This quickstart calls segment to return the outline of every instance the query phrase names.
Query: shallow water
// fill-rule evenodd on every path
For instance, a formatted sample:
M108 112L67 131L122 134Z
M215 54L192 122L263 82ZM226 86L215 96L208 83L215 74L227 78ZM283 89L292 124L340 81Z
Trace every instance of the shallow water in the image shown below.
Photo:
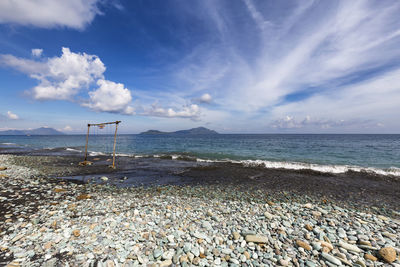
M117 152L121 155L127 155L139 157L145 156L174 158L198 161L229 161L240 162L245 165L252 166L262 166L272 168L303 169L312 169L324 172L342 173L349 170L358 171L367 171L384 174L400 175L400 135L364 135L298 134L256 134L252 135L244 134L192 136L178 136L118 135ZM0 136L0 147L11 149L24 150L64 147L66 153L84 151L85 135L64 135L62 136ZM89 150L92 155L112 153L113 135L95 135L89 137Z

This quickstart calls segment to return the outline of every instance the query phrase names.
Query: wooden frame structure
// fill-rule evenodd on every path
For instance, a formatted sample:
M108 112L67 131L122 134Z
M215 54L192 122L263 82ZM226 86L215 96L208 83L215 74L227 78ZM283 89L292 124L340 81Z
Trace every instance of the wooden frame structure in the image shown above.
M93 124L87 124L88 127L87 132L86 139L85 152L85 156L84 161L79 164L82 165L89 165L92 163L88 161L87 160L87 156L88 140L89 136L90 126L97 126L101 128L104 128L104 126L110 124L116 124L114 136L113 151L113 158L112 165L109 167L114 168L115 168L115 154L116 144L116 140L118 125L122 121L116 121L114 122L109 122Z

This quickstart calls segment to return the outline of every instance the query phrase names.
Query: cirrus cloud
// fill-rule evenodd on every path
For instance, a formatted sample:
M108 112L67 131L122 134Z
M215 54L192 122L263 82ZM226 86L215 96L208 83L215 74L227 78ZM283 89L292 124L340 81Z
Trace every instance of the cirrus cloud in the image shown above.
M308 0L289 3L282 1L269 2L250 0L244 0L232 6L229 1L203 1L200 5L203 11L194 14L188 9L187 20L194 16L200 21L204 21L204 27L212 37L204 42L192 43L190 53L173 72L180 74L177 78L182 87L176 90L176 95L185 90L189 96L213 90L213 100L216 104L215 109L229 112L234 120L221 121L219 125L228 126L241 123L237 128L265 131L288 128L297 129L308 127L321 128L342 128L352 124L362 132L366 127L395 132L400 128L400 122L397 118L400 89L398 80L400 68L400 21L397 16L400 11L400 2L395 0L381 1L356 0L352 1L322 1ZM308 114L313 120L307 124L301 125ZM286 114L293 114L296 119L285 121ZM391 80L391 83L380 83L376 86L377 81ZM198 104L200 99L194 99Z

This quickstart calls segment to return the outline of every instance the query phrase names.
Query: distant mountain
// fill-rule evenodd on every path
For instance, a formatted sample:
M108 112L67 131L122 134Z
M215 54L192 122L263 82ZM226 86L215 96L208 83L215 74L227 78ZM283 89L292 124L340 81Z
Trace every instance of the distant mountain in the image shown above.
M156 130L148 130L148 131L140 133L142 135L157 135L168 134L167 132L163 132Z
M65 134L52 128L42 127L40 128L29 130L14 130L0 131L0 135L61 135Z
M164 132L156 130L149 130L145 132L140 133L140 135L206 135L219 134L216 131L208 129L204 127L197 127L199 128L194 128L186 130L182 130L173 132Z

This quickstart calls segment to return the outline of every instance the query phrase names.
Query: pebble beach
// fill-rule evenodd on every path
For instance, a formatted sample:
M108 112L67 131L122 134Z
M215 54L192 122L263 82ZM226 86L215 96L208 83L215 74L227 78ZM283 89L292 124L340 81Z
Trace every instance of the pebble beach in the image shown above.
M314 199L304 194L288 194L285 199L259 191L238 191L234 185L224 184L139 186L129 187L117 187L108 183L108 176L101 176L103 183L78 183L60 179L48 178L49 174L33 166L28 167L16 164L18 156L10 155L0 155L1 194L0 203L0 265L11 266L207 266L400 266L400 223L398 210L393 209L384 214L373 210L359 209L351 205L347 206L323 199Z

